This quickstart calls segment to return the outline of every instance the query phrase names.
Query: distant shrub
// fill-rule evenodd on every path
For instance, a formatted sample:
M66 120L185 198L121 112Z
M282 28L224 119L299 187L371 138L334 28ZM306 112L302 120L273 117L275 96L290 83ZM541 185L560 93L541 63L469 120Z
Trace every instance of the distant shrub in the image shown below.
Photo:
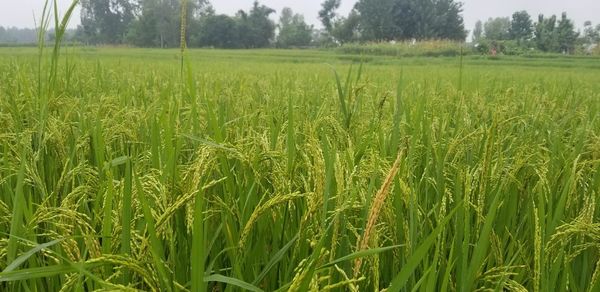
M0 47L23 47L23 48L27 47L34 48L38 47L38 43L1 43L0 41ZM79 42L63 42L60 46L67 47L79 47L84 46ZM50 47L54 45L54 44L55 43L47 41L45 45L46 47Z
M344 54L356 54L375 55L401 57L423 56L432 57L444 57L457 56L468 51L464 49L464 43L434 40L433 41L405 42L374 43L360 44L346 44L339 47L335 50Z
M505 40L499 41L491 40L482 40L473 46L473 48L476 53L484 55L494 55L493 51L497 55L510 55L508 56L525 55L531 53L531 49L527 43L523 43L519 44L517 41L511 40Z
M488 54L490 51L490 47L488 42L482 41L473 46L473 47L474 52L484 55Z

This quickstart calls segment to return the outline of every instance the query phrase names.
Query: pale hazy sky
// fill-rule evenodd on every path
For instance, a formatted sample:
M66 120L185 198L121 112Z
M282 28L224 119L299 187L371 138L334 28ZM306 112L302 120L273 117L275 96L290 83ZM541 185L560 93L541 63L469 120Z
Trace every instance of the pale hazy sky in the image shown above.
M580 28L586 20L590 20L595 24L600 23L600 0L467 0L461 0L464 4L464 16L466 28L471 31L477 19L485 20L490 17L503 16L510 16L514 11L527 10L535 20L540 12L546 15L556 14L560 15L563 11L567 12L570 18L575 20L576 26ZM33 15L39 16L44 0L0 0L0 26L34 27ZM318 11L323 0L262 0L261 3L280 11L284 7L290 7L296 12L304 14L307 22L320 26L317 16ZM248 10L252 4L253 0L212 0L213 5L218 13L233 14L240 9ZM339 12L347 14L357 0L342 0L342 6ZM58 0L60 6L64 11L72 0ZM79 24L79 16L77 12L71 20L71 28Z

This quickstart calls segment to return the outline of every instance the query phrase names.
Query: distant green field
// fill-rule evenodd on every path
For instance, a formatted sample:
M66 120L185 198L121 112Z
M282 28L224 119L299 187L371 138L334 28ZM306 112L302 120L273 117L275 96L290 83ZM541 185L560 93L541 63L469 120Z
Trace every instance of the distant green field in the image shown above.
M0 291L86 291L107 290L190 291L599 291L600 283L600 59L587 57L491 57L484 56L409 58L345 54L330 50L187 50L183 63L179 50L99 48L63 48L59 59L48 52L40 57L35 48L0 48Z

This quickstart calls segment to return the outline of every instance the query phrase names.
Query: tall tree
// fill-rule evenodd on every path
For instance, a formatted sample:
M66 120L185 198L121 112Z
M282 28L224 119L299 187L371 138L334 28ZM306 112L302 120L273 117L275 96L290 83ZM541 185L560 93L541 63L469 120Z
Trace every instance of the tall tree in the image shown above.
M434 0L434 12L435 16L433 29L434 33L433 38L438 39L446 39L460 41L464 41L467 35L464 25L464 20L462 16L462 3L451 0Z
M483 24L481 20L478 20L475 25L473 32L473 41L475 42L479 42L481 39L483 35Z
M432 29L436 18L433 0L395 0L395 6L392 12L394 17L398 33L395 39L405 40L410 39L425 39L434 38L435 35Z
M140 13L137 19L130 25L127 37L127 41L132 44L143 47L161 46L161 41L157 34L158 20L157 13L159 9L158 0L147 0L141 3L143 3L140 8Z
M238 30L238 27L235 19L226 15L207 15L201 20L201 24L192 39L191 45L202 47L231 48L238 48L242 46Z
M559 48L560 52L565 53L573 53L575 49L575 46L579 33L575 31L573 22L567 17L567 12L562 12L561 19L558 23L557 29L558 31L558 40Z
M361 18L356 9L352 9L348 16L349 17L342 17L336 20L332 33L333 37L341 43L346 43L359 41L361 37L360 29L359 31Z
M175 47L179 45L180 37L180 4L178 0L145 0L140 2L140 6L141 13L135 22L131 27L127 38L136 45L145 47L156 46L163 48L168 47Z
M319 12L319 17L326 31L330 33L332 32L334 21L337 15L336 11L340 6L342 0L325 0L322 4L321 9Z
M175 47L179 46L180 38L179 30L180 31L180 0L160 0L154 16L157 17L157 31L161 48L170 47Z
M534 34L535 38L535 42L538 49L545 52L556 51L558 50L558 35L556 27L556 16L554 15L546 19L542 13L538 17L538 22L534 25L535 29Z
M511 23L509 30L509 34L511 39L516 40L520 44L526 41L530 40L533 33L533 24L530 15L525 11L521 11L513 13Z
M140 46L177 47L180 43L181 17L181 0L141 0L139 6L139 15L129 28L128 39L131 43ZM192 26L197 27L199 18L214 12L208 0L187 0L186 21L188 27ZM185 31L190 35L192 33L189 29Z
M127 0L81 0L81 26L83 30L83 34L89 43L101 43L114 44L123 42L129 26L135 17L135 11L137 7L134 2Z
M279 34L277 38L277 45L284 48L306 46L310 45L312 38L312 32L313 28L306 23L303 16L299 14L294 14L291 8L285 7L282 11L279 23Z
M506 17L499 17L495 18L489 18L484 25L484 30L485 38L489 40L506 40L510 38L509 30L511 26L510 18Z
M593 25L591 21L586 21L584 24L583 38L585 43L590 44L595 44L599 42L600 42L600 24L595 27Z
M237 16L238 18L238 23L240 31L240 37L245 48L259 48L268 47L274 38L276 25L269 17L272 13L276 13L272 8L262 5L257 1L255 1L251 10L247 13L243 11L239 11Z
M360 0L355 7L360 15L361 38L368 40L389 40L396 39L400 40L413 39L447 39L464 41L466 33L462 16L462 4L453 0Z
M390 40L395 39L398 35L398 31L395 17L393 13L396 6L396 0L359 0L356 4L356 9L360 14L360 23L362 35L363 35L365 40L375 40L379 41L384 40Z
M187 22L188 24L187 35L188 33L188 45L193 46L203 46L200 41L204 32L205 22L212 17L216 16L216 12L209 0L198 0L198 2L194 3L188 16ZM233 20L230 16L229 19Z
M188 5L188 17L192 18L193 19L198 19L204 16L212 15L216 14L214 8L210 2L209 0L189 0L187 1Z

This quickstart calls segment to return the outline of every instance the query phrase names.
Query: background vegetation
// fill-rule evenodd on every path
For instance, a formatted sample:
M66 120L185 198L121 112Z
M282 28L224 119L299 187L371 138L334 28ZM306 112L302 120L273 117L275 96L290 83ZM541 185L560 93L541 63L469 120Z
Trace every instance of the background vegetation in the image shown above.
M322 28L318 29L306 23L304 16L293 12L289 7L278 12L255 1L247 10L241 9L234 15L217 14L208 0L186 0L185 15L187 46L237 49L246 48L297 48L320 47L327 48L348 45L353 48L358 45L400 43L425 42L425 47L435 41L460 43L464 43L469 34L464 25L462 17L462 3L452 0L359 0L348 15L340 15L338 11L341 0L324 0L319 12ZM167 48L180 46L181 1L169 0L120 0L116 1L96 0L82 0L81 5L81 25L76 29L67 30L64 40L85 45L111 45ZM517 11L510 17L500 17L477 23L473 29L472 41L464 51L468 53L487 54L520 55L539 53L596 54L600 40L600 25L588 21L581 30L576 28L565 12L560 17L539 15L536 19L524 11ZM37 40L35 29L0 28L0 43L24 43L35 44ZM49 32L47 40L53 40L55 33ZM278 22L274 21L274 14L279 14Z

